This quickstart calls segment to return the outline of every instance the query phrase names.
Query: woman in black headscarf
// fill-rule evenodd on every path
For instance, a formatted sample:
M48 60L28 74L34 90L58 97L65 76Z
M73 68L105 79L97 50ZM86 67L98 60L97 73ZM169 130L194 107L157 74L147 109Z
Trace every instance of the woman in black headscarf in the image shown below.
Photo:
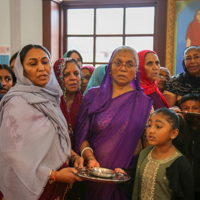
M165 90L163 94L166 99L171 107L172 107L179 104L178 103L182 97L183 96L190 93L200 93L200 47L198 46L191 46L187 48L186 48L184 52L183 62L182 63L184 71L184 72L174 76L169 80L165 88Z

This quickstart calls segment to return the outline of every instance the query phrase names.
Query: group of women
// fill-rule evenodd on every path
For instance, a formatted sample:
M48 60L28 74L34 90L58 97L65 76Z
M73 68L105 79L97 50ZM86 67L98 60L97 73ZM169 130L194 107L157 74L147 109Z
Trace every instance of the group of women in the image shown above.
M75 51L67 52L64 57L56 61L53 67L49 52L44 47L37 45L27 45L19 51L14 66L17 82L2 99L0 106L0 178L1 182L0 189L7 200L18 199L43 199L47 200L64 199L66 194L74 182L85 180L73 174L78 171L76 167L82 168L85 164L91 168L100 166L111 169L120 168L131 168L142 147L140 141L143 134L151 111L164 107L169 108L172 104L168 97L173 93L173 98L178 95L169 90L174 88L174 81L173 77L167 84L165 98L158 88L156 82L159 74L160 64L158 56L156 52L148 50L137 52L132 48L127 46L118 47L113 53L108 64L102 67L101 79L98 87L94 87L87 91L86 86L88 82L95 79L91 78L95 73L94 68L85 66L81 68L83 60L80 54ZM200 88L198 83L193 90L193 82L198 82L200 69L200 47L189 47L184 53L183 65L185 72L178 76L177 81L182 84L180 89L199 93ZM108 184L89 182L85 182L85 199L90 200L125 200L131 199L131 192L114 184ZM172 100L174 104L178 99ZM83 90L80 84L84 84ZM85 90L85 97L82 96Z

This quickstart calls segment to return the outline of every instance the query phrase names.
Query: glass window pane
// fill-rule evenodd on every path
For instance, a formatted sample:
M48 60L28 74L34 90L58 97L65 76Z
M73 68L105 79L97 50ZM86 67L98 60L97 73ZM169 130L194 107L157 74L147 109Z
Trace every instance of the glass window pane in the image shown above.
M94 9L68 9L67 12L67 34L73 34L77 35L78 34L93 34L94 32Z
M108 62L112 53L117 47L122 46L123 42L122 37L97 37L96 40L96 62Z
M95 68L99 67L100 66L104 64L95 64Z
M93 62L93 37L68 37L67 45L67 49L70 50L74 49L78 51L79 51L83 58L83 62L85 63L86 62Z
M81 66L93 66L93 64L89 63L90 64L87 63L85 63Z
M140 7L135 8L126 8L126 16L125 33L128 34L153 34L154 32L154 16L155 14L154 7Z
M122 34L123 32L123 8L108 8L106 9L97 9L96 12L96 34Z
M133 48L138 52L138 51L146 49L151 50L153 50L153 38L152 36L146 37L147 36L143 37L126 37L125 40L125 45L129 46Z

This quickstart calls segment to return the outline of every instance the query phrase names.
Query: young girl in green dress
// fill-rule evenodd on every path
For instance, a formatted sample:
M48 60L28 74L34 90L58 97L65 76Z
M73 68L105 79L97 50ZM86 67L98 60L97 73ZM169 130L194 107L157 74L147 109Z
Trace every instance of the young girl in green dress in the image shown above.
M185 142L186 139L184 133L184 122L182 118L172 110L166 108L162 108L155 111L151 116L148 123L147 132L147 138L149 142L150 146L142 151L139 156L136 169L136 173L131 173L135 175L135 180L133 190L132 200L171 200L194 200L194 183L193 178L192 169L188 161L184 155L183 157L184 152ZM118 168L117 167L116 171L122 172L124 171ZM126 170L129 174L131 171Z

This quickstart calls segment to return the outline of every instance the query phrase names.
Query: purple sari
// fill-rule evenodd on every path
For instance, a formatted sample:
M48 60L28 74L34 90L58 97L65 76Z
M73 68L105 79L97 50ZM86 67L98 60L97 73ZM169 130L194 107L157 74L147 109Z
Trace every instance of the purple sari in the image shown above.
M78 117L75 132L75 146L76 152L78 152L83 141L87 139L94 152L94 154L101 167L112 169L117 167L124 168L130 168L135 150L144 130L152 105L152 100L144 94L138 79L139 75L137 72L137 79L132 81L130 85L134 86L135 90L123 94L117 97L112 99L112 77L109 77L110 67L107 67L106 73L100 87L93 88L88 91L82 101L82 102ZM126 200L131 199L131 194L126 191L117 189L117 184L104 184L102 183L86 182L86 195L88 200L94 199L97 200ZM110 61L112 60L112 54Z

